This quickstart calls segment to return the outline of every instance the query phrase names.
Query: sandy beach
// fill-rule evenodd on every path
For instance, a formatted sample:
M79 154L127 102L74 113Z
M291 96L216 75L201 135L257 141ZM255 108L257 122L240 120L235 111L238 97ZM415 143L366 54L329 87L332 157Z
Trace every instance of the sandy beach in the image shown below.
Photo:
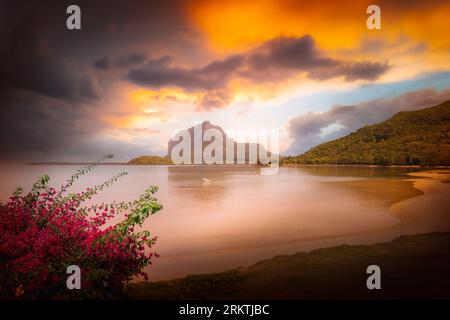
M428 171L409 173L407 175L413 177L413 184L415 188L423 192L424 194L393 204L390 209L401 221L404 228L411 228L418 233L437 231L450 231L450 178L450 170L432 170Z

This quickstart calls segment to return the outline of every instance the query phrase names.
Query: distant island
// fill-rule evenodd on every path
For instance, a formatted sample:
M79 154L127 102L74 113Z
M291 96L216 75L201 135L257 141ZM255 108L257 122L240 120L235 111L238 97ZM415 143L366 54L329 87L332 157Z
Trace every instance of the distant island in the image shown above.
M133 159L128 162L127 164L132 165L168 165L173 164L173 163L169 157L167 156L164 157L152 155L144 155L146 156L141 156Z
M345 164L380 165L450 165L450 100L439 105L417 111L406 111L398 113L391 118L378 124L363 127L344 137L321 144L298 156L283 157L282 164Z
M194 164L194 137L197 128L198 130L197 134L201 134L201 151L203 155L204 150L213 142L203 141L203 136L207 130L214 129L222 135L224 141L228 141L233 149L233 161L230 165L241 163L244 164L250 164L250 148L254 148L256 151L256 156L258 157L261 151L270 155L272 154L266 151L266 149L261 145L257 143L242 142L237 142L227 136L224 130L219 126L211 124L208 120L182 131L190 136L190 160L188 164ZM173 137L168 142L167 156L163 157L151 155L137 157L129 161L127 164L136 165L167 165L174 164L171 159L170 155L171 155L175 146L181 141L179 137ZM224 144L222 147L222 159L223 163L226 163L226 149ZM237 149L243 150L242 154L238 155ZM206 163L202 155L201 165ZM259 162L259 158L255 159L260 163Z

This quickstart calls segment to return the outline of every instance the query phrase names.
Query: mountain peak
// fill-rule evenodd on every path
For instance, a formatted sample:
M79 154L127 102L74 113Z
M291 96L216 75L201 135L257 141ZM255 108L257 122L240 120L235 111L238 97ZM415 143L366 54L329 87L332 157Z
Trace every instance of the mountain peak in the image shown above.
M234 162L238 164L238 160L246 163L250 163L250 146L255 147L256 144L257 155L257 159L259 156L259 151L261 150L267 154L271 155L271 152L267 153L266 149L258 143L239 143L228 137L224 130L220 126L212 124L210 121L206 120L191 127L182 131L189 134L191 138L190 144L191 146L191 164L194 163L194 138L201 134L202 148L201 152L202 154L206 147L215 141L205 141L204 136L205 132L210 129L216 129L222 134L223 138L223 147L222 151L223 159L223 163L227 162L226 161L226 145L230 144L234 146ZM168 157L171 157L173 148L180 143L182 138L179 136L170 139L168 143ZM237 146L243 146L244 154L239 155L237 150L243 149ZM199 130L201 127L201 131Z

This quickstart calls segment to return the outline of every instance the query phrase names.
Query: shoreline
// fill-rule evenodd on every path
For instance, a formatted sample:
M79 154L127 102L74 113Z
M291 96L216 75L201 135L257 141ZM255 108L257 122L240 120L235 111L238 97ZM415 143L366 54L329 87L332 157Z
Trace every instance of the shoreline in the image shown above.
M286 164L280 164L279 167L359 167L372 168L370 167L379 168L400 168L423 169L450 169L450 165L387 165L365 164L295 164L290 163ZM105 162L96 164L98 165L119 165L142 166L183 166L196 167L209 166L232 167L236 166L243 167L264 167L266 166L255 164L169 164L165 163L157 164L140 164L124 162L111 162L109 163ZM23 164L33 166L46 165L90 165L97 163L94 162L60 162L57 161L53 162L34 162L25 163Z
M281 164L280 167L336 167L362 167L366 168L370 167L379 168L400 168L425 169L429 168L430 169L450 169L450 165L437 165L439 166L431 165L387 165L365 164Z
M436 169L446 169L450 168L450 167L446 168L437 168L433 170L420 172L411 173L407 173L407 175L414 177L430 178L438 180L445 182L448 182L450 178L450 170L446 171L439 171Z
M419 232L426 232L429 230L437 231L446 230L450 230L450 219L448 211L450 207L450 170L432 170L409 173L406 174L412 178L414 188L421 190L424 194L395 203L391 206L390 211L401 220L405 227L413 228Z

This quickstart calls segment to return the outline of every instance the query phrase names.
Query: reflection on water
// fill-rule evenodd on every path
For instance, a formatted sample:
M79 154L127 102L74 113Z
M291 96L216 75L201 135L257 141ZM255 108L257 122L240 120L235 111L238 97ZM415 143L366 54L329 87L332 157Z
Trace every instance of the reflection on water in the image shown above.
M258 168L247 166L98 166L94 172L74 184L74 191L102 182L118 172L127 171L128 175L92 201L133 200L149 185L159 185L158 198L165 208L146 222L144 228L159 236L155 249L162 255L149 270L153 279L166 279L193 273L220 271L237 266L250 264L277 254L290 253L311 248L320 243L354 235L364 235L367 240L374 231L388 229L399 224L399 220L387 210L390 204L421 193L412 188L411 182L404 180L404 173L412 169L368 167L282 167L276 176L260 176ZM0 193L2 201L19 185L29 188L37 177L45 173L49 174L53 185L58 186L78 167L72 166L24 166L11 168L1 167L2 178Z

